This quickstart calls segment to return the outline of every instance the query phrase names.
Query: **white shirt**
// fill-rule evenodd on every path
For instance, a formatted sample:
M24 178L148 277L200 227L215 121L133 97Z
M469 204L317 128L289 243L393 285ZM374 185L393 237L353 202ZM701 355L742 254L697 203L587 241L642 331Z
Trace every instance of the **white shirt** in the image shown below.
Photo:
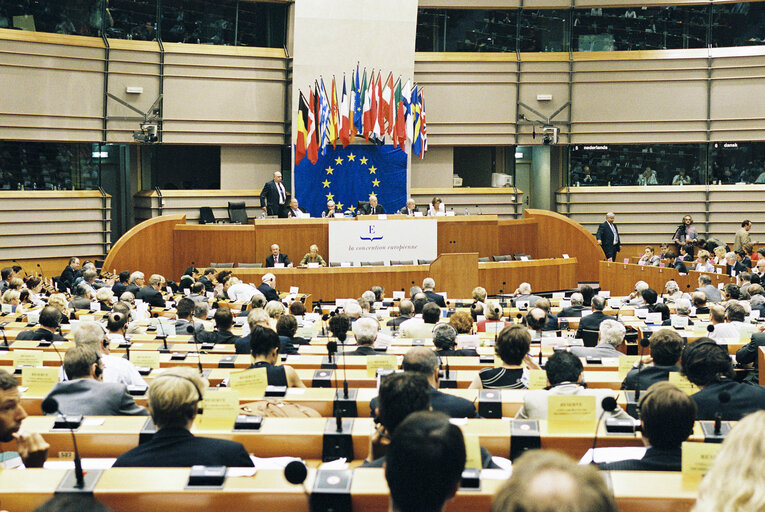
M720 339L733 338L738 339L740 336L739 331L736 326L729 323L722 323L714 325L714 331L709 334L709 338L714 339Z
M104 366L103 381L108 382L120 383L127 386L132 385L146 385L146 383L132 362L122 357L111 355L101 355L101 360Z
M227 293L230 299L235 302L239 302L243 301L249 303L254 295L257 293L257 289L253 287L248 284L242 283L238 283L229 287Z

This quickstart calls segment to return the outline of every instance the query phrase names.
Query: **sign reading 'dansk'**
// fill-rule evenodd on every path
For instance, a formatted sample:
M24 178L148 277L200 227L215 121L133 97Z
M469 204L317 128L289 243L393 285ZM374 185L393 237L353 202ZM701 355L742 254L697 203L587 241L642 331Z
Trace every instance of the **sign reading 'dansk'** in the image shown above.
M353 222L329 222L329 261L340 262L358 262L425 259L432 260L437 257L437 222L434 218L413 220L361 220Z

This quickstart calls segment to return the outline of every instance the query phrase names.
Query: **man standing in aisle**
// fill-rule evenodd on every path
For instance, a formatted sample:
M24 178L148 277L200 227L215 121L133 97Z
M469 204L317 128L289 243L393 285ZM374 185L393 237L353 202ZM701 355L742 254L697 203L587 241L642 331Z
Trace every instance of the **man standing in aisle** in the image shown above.
M744 220L741 224L741 228L735 233L733 251L741 250L743 246L747 244L751 244L751 238L749 232L752 226L752 222L748 220Z
M273 175L273 180L267 182L264 186L260 195L261 205L268 215L278 215L283 206L286 204L287 194L286 190L282 182L282 176L281 172L277 171Z
M597 242L602 248L607 259L615 260L616 256L620 249L620 240L617 227L614 222L615 218L615 214L609 211L606 215L606 221L599 225L596 235Z

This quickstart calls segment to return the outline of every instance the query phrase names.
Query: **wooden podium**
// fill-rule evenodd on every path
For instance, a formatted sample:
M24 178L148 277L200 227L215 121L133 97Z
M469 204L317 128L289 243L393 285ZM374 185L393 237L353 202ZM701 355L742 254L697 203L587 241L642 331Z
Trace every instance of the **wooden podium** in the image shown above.
M478 252L473 253L451 253L443 254L431 263L430 268L430 275L436 282L436 290L446 292L448 297L457 297L462 298L471 297L472 291L478 282Z

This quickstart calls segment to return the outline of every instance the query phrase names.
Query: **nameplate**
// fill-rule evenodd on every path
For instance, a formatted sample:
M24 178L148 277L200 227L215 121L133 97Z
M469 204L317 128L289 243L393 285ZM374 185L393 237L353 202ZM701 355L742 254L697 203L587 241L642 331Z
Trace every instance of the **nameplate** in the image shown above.
M681 471L683 476L697 476L706 474L710 468L722 447L722 443L710 443L688 442L682 442L682 454Z
M668 375L668 382L674 385L687 394L691 395L701 390L696 385L692 383L683 375L679 372L670 372Z
M320 266L321 265L317 262L308 262L307 264L307 268L319 268Z
M622 356L618 358L618 375L620 380L623 380L626 376L634 367L635 363L639 360L639 356Z
M266 388L268 384L267 379L267 368L253 368L242 371L230 373L229 380L229 387L247 396L260 397L264 396Z
M95 316L93 315L80 315L78 319L81 322L95 322Z
M136 366L148 367L154 369L158 369L160 366L160 353L155 350L131 350L129 356L129 360Z
M482 467L482 460L478 434L467 434L463 432L463 436L466 450L466 456L465 469L475 469L480 470Z
M203 408L203 414L198 417L197 425L199 429L206 430L231 430L239 413L239 394L236 390L228 388L210 388L206 390L202 404Z
M43 367L43 351L39 350L13 350L12 355L15 368L16 367L20 366Z
M533 370L529 370L529 390L540 389L544 389L547 385L547 376L544 370L531 369Z
M39 368L33 367L24 367L22 370L22 383L32 394L41 393L47 394L57 383L59 379L59 367L43 367Z
M0 311L4 314L11 314L13 311L13 306L10 304L2 304L0 307Z
M374 355L372 356L367 356L366 365L367 377L375 377L378 370L396 370L398 367L396 355Z
M548 432L553 433L592 433L596 425L596 396L567 396L549 395L548 400Z

